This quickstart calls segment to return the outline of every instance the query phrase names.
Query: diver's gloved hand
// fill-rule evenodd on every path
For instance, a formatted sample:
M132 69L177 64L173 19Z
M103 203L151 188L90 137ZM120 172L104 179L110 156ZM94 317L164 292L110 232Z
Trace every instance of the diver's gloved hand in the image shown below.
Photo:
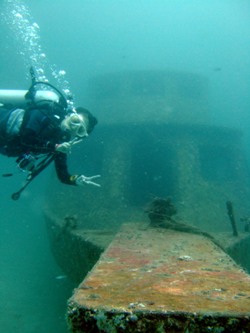
M91 177L87 177L83 175L81 175L77 177L75 181L76 185L81 186L85 185L83 184L93 185L98 187L102 186L101 185L92 181L92 180L100 177L100 175L96 175Z
M58 153L59 152L67 154L71 152L71 150L72 144L69 142L65 142L61 144L57 144L55 147L55 149Z

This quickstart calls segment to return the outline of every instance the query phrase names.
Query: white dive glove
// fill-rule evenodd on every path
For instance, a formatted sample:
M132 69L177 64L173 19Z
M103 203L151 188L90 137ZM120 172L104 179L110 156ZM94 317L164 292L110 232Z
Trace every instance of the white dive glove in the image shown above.
M72 146L76 144L81 142L82 140L81 138L75 137L74 139L68 142L64 142L60 144L56 144L55 149L56 151L67 154L71 152L71 150Z
M81 186L85 185L83 184L93 185L98 187L102 186L101 185L92 181L92 180L100 177L100 175L96 175L89 177L83 176L85 175L81 175L77 177L75 181L76 185Z
M63 142L65 143L58 144L55 146L55 150L58 152L64 153L66 154L70 153L72 145L70 142Z

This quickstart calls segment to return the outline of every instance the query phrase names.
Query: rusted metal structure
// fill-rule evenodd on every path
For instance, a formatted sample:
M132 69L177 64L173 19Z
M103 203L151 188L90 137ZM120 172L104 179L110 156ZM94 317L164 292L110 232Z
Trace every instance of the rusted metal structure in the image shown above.
M156 243L146 260L152 264L156 260L159 270L158 278L153 282L153 274L145 274L146 262L139 264L136 250L125 252L132 246L127 225L125 232L118 235L87 278L80 286L69 305L68 316L73 332L122 332L124 324L127 332L141 332L138 325L154 332L209 332L207 328L213 324L217 331L227 324L238 333L239 324L249 329L248 308L249 277L232 263L224 252L203 240L201 236L163 230L165 242L157 239L156 235L161 239L161 233L155 229L136 230L133 222L149 222L145 212L148 204L156 197L164 198L171 197L177 210L177 215L187 223L213 234L237 262L250 272L250 233L244 230L244 223L250 215L249 199L250 195L249 175L241 140L241 133L237 130L215 126L211 123L209 109L208 81L199 75L167 71L138 71L125 73L108 74L91 80L89 84L89 99L92 111L100 119L97 128L85 144L74 147L71 160L76 161L78 171L81 164L86 175L102 174L101 188L86 187L85 189L65 186L55 180L51 181L45 213L53 253L61 267L79 284L109 244L124 222L131 222L131 233L141 234L142 244L131 236L143 256L147 254L146 244L150 237ZM137 276L146 286L157 285L157 298L151 302L164 305L162 310L147 303L138 295L136 300L129 294L122 296L122 282L125 277L133 279L137 268L146 275ZM185 252L190 253L198 249L200 257L189 261L157 257L160 251L166 254L171 244L170 235L174 236L176 246L185 242ZM235 218L238 229L238 237L233 236L226 207L227 202L233 203L235 210ZM110 289L111 301L99 278L99 269L103 270L107 284L111 275L114 282ZM225 256L225 261L217 261L218 273L204 269L203 265L213 265L218 257ZM191 279L207 279L207 287L201 284L196 291ZM168 282L173 284L175 280L181 281L177 288L181 292L174 295ZM122 265L121 260L131 255L134 262L131 266ZM169 261L176 267L176 276L167 267ZM230 278L225 291L221 285L226 276ZM113 258L114 248L119 249L120 258ZM89 285L91 278L99 280L99 284ZM135 308L127 308L130 303L135 303ZM187 264L194 273L187 273ZM167 295L174 302L169 305ZM91 294L101 294L95 299ZM191 292L186 292L184 283ZM120 322L121 327L112 325ZM234 302L228 302L232 295ZM126 304L122 301L127 295ZM76 321L82 322L81 328ZM150 325L156 325L153 331ZM189 298L193 305L188 305ZM133 315L138 319L133 322ZM145 279L150 277L149 284ZM225 308L221 313L220 306ZM71 170L76 166L72 163ZM241 285L244 290L241 295Z
M99 332L157 332L182 333L191 332L195 333L206 332L248 332L250 328L250 277L236 265L230 257L210 240L202 235L197 235L159 228L153 228L146 225L130 224L123 227L93 269L75 291L69 302L67 315L71 331L75 333L86 332L90 333Z

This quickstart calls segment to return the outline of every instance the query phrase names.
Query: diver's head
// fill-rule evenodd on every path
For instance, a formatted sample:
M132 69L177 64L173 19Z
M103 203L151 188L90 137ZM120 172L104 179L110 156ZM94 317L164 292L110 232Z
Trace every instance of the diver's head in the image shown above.
M77 136L79 137L83 137L88 136L87 130L87 126L83 117L79 114L75 112L72 112L65 117L61 124L61 128L66 131L70 132L71 136L73 137Z
M86 125L87 134L90 134L93 130L95 126L96 126L98 122L97 118L92 115L88 110L82 107L76 107L77 114L78 114L83 117L84 120Z
M62 122L61 124L61 128L70 132L72 137L73 136L84 137L88 136L92 131L97 123L97 119L86 109L79 107L80 108L76 108L74 112L69 113Z

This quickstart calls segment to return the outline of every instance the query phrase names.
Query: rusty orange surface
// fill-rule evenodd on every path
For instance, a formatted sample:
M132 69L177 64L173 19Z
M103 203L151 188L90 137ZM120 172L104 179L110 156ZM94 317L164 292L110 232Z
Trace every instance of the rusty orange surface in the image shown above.
M203 313L250 314L250 276L246 273L222 250L210 240L204 236L186 233L160 228L153 228L139 224L125 224L118 234L80 286L76 289L72 299L81 306L95 309L102 308L129 311L133 309L156 311L178 311L197 313Z

